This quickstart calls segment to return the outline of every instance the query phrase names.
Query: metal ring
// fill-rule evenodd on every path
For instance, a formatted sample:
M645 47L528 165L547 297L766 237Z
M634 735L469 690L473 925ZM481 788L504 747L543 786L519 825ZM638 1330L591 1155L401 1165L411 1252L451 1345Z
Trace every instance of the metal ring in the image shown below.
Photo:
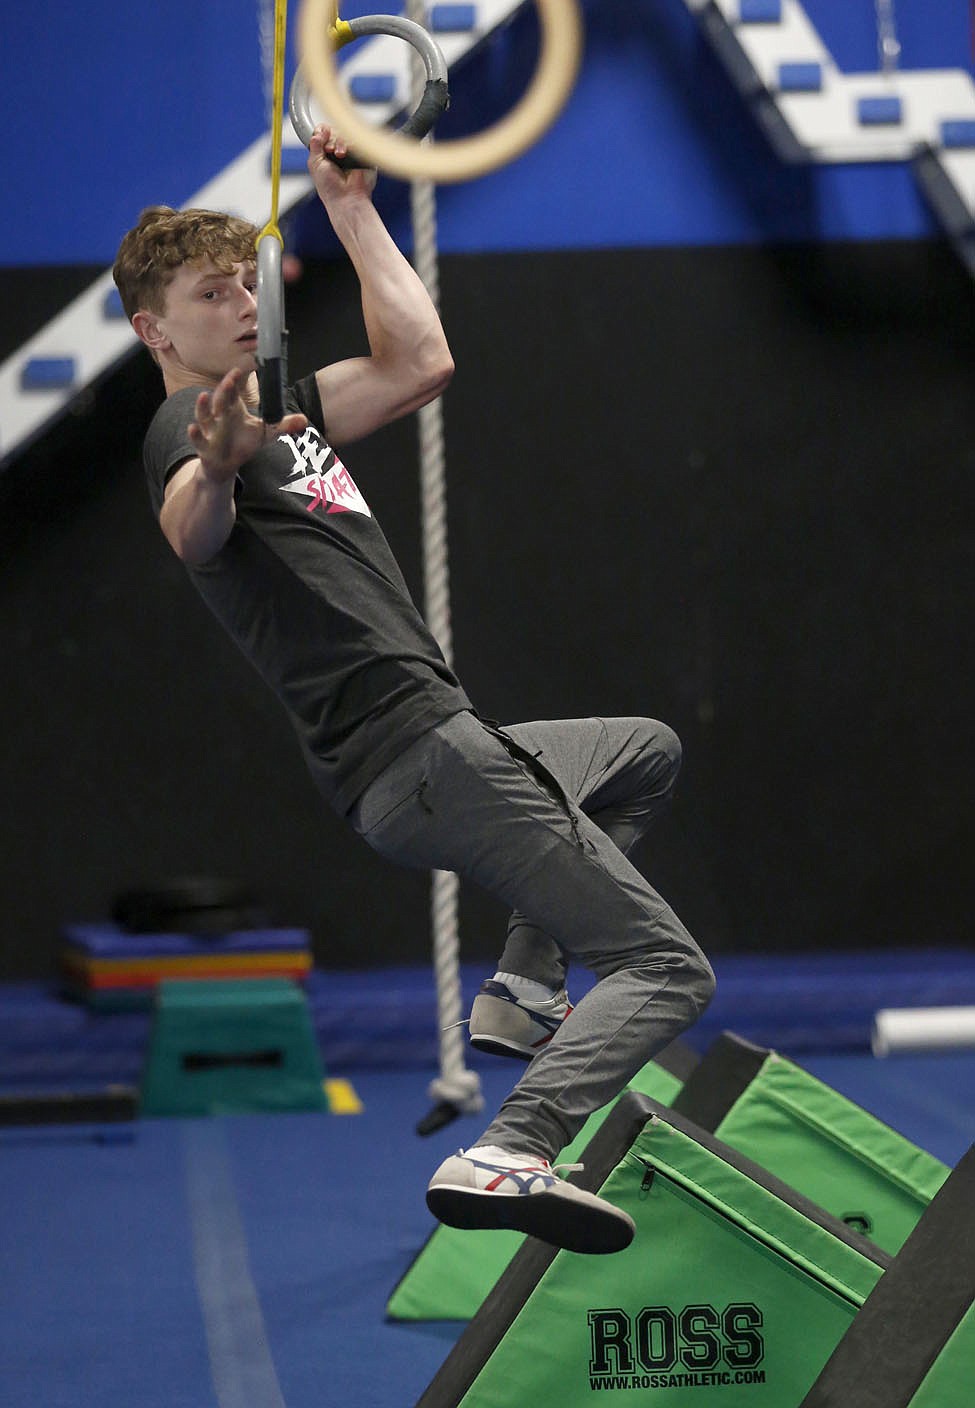
M284 289L282 271L282 245L277 235L266 233L259 238L257 245L257 282L258 334L256 355L261 417L267 424L277 424L285 415L284 395L287 378L287 334L284 324Z
M536 71L528 91L508 116L475 137L429 145L369 124L361 119L340 85L332 44L320 41L327 28L329 0L304 0L298 24L301 59L316 98L361 159L405 180L423 179L444 183L472 180L514 160L543 135L562 110L573 88L582 54L582 22L577 0L534 0L541 25L541 50Z
M335 45L332 28L327 28L326 48L339 47L357 37L372 34L392 35L411 44L421 57L425 68L427 81L419 106L399 131L418 140L429 132L448 104L447 64L441 50L428 31L420 25L403 17L382 14L356 18L342 23L342 30L348 35ZM292 125L301 142L308 147L315 125L309 109L312 92L304 72L304 65L299 65L290 88L289 108Z

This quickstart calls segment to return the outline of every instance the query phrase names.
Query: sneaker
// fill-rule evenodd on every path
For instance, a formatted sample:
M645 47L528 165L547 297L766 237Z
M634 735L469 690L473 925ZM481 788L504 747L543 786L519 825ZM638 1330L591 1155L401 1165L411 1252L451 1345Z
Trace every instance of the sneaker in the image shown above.
M556 1172L582 1168L579 1164L553 1167L545 1160L511 1155L491 1145L458 1152L444 1161L431 1179L425 1199L430 1210L443 1224L465 1229L513 1229L569 1251L604 1255L622 1250L631 1242L636 1229L632 1218L609 1202L558 1177Z
M520 998L504 984L494 979L484 981L472 1006L469 1026L470 1044L479 1050L529 1061L548 1044L572 1008L564 988L547 1001L538 1002Z

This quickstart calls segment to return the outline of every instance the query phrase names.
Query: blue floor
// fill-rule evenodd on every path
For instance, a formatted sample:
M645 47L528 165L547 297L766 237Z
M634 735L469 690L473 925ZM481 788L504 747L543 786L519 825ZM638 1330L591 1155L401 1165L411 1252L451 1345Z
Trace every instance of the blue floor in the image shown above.
M426 1086L434 1070L362 1071L350 1077L365 1106L359 1115L290 1114L195 1120L140 1120L130 1142L98 1142L84 1129L9 1130L0 1135L0 1172L4 1193L0 1223L0 1371L5 1408L320 1408L406 1408L417 1401L463 1327L385 1323L384 1303L434 1226L422 1198L427 1177L442 1157L479 1134L482 1117L466 1117L424 1140L413 1129L429 1107ZM869 1054L814 1054L800 1064L949 1164L955 1164L975 1139L975 1053L873 1059ZM518 1072L500 1060L479 1070L489 1113L503 1098Z
M714 960L718 981L716 997L693 1032L693 1044L702 1052L723 1029L798 1059L810 1054L869 1051L873 1017L880 1008L975 1004L975 949L916 950L719 955ZM27 1086L94 1085L108 1081L139 1082L150 1025L150 1011L97 1012L61 997L55 983L0 984L0 1095ZM313 971L305 987L319 1046L330 1073L435 1066L439 1055L436 1003L430 967L420 966L359 971ZM468 1006L485 974L483 963L461 966L464 1006ZM593 977L575 969L569 988L578 1002Z

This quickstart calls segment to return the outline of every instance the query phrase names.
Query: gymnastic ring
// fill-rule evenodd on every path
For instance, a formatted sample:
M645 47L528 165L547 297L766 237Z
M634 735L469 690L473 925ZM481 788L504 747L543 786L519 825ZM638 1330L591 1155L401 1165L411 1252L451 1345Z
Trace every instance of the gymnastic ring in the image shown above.
M446 61L440 48L426 29L414 22L399 16L379 14L361 17L328 25L326 47L336 49L361 36L380 34L400 38L411 44L423 60L426 76L425 87L415 111L399 129L401 135L419 140L431 130L449 103L448 74ZM298 66L290 89L289 108L292 125L299 139L308 147L315 127L310 110L311 91L302 66ZM347 157L338 159L336 163L346 169L362 165L362 161Z
M261 419L268 424L278 424L285 415L284 391L287 380L287 332L284 325L284 288L282 270L282 245L277 235L265 232L257 241L257 282L258 332L256 357Z
M474 137L428 145L372 125L360 118L340 85L332 44L321 42L329 0L304 0L298 24L301 61L318 102L361 159L405 180L423 179L443 183L472 180L514 160L543 135L562 110L574 84L582 54L582 22L577 0L535 0L541 26L541 50L533 81L521 100L504 119Z

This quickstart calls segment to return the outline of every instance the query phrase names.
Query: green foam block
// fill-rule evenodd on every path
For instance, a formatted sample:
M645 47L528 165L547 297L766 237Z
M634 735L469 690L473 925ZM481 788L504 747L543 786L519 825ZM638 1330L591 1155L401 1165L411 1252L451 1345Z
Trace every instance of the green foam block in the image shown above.
M756 1162L892 1254L898 1251L949 1174L949 1168L886 1124L785 1057L727 1033L714 1042L673 1101L676 1110Z
M327 1109L323 1067L304 992L289 979L256 980L168 981L159 984L142 1085L141 1113L149 1115L189 1115Z
M593 1401L665 1408L796 1408L891 1262L890 1257L743 1156L658 1103L633 1092L622 1097L584 1154L586 1173L572 1178L631 1214L638 1230L629 1248L611 1256L583 1256L528 1239L462 1335L420 1401L420 1408L518 1408L526 1402L557 1403L560 1408L591 1408Z

